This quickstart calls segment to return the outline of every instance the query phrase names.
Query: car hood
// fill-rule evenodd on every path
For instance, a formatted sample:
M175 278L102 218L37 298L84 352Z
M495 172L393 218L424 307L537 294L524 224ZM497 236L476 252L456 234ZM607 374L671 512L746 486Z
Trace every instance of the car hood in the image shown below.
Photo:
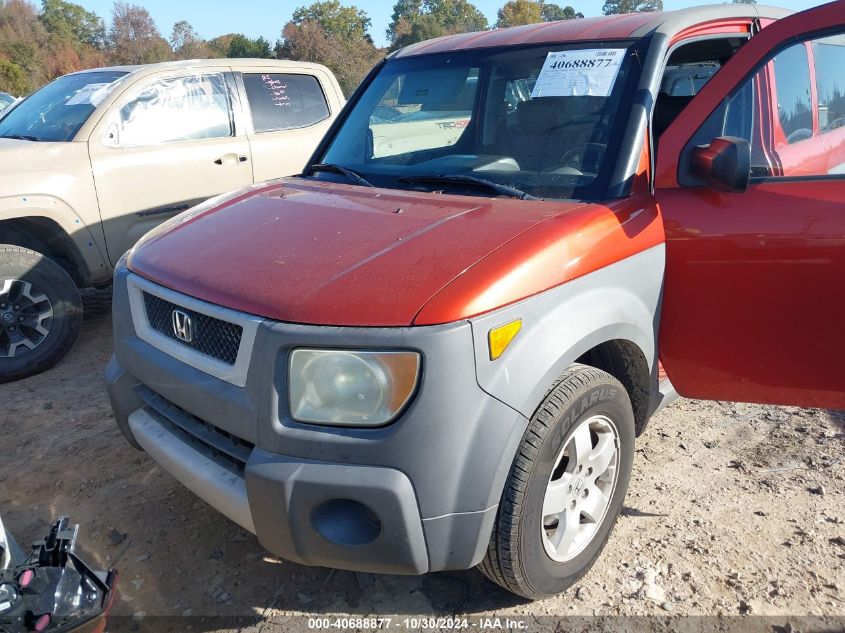
M285 179L230 195L227 200L178 216L144 238L130 254L128 265L132 271L156 283L200 299L267 318L296 323L357 326L409 326L429 299L484 257L538 223L582 205L576 202L547 202L410 192Z

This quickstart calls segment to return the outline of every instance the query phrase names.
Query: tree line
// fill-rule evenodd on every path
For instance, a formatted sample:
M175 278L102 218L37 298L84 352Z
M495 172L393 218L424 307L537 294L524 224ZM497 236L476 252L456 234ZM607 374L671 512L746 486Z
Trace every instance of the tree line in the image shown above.
M41 0L40 8L26 0L0 0L0 90L17 95L26 95L44 83L69 72L108 65L143 64L165 61L202 58L247 57L290 59L324 64L334 72L347 96L354 89L369 69L389 51L423 40L443 35L585 17L570 6L563 6L542 0L508 0L499 10L493 25L470 0L396 0L387 32L388 47L377 48L371 34L371 20L366 12L353 5L344 5L338 0L320 0L296 9L274 45L263 37L252 38L240 33L225 34L204 40L187 20L175 22L166 38L145 8L122 0L115 2L108 24L97 14L67 0ZM663 10L663 0L605 0L603 14L612 14Z

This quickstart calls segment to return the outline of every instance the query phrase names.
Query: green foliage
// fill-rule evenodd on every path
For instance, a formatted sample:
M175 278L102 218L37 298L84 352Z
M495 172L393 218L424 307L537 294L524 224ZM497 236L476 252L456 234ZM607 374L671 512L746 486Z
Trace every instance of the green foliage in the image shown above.
M30 92L30 87L25 70L15 63L5 59L0 59L0 91L6 92L15 96L20 96Z
M47 31L72 41L100 49L104 48L106 37L106 30L103 20L96 14L86 10L82 6L61 0L42 0L42 11L39 19Z
M496 27L503 28L538 23L542 21L542 4L536 0L510 0L498 11Z
M577 12L573 7L569 6L562 7L553 3L542 3L542 18L544 22L575 19L583 18L584 16L581 12Z
M623 14L627 13L661 11L663 10L663 0L606 0L603 7L603 15Z
M345 95L351 94L372 66L383 56L383 52L375 47L368 32L371 22L367 13L354 6L343 7L335 0L328 0L301 7L294 11L292 20L284 27L281 40L276 47L277 57L324 64L334 73Z
M582 18L583 14L576 12L572 6L562 7L556 4L543 2L543 0L509 0L498 12L496 27L501 28L544 22Z
M224 34L207 41L207 45L210 57L215 58L223 58L227 57L230 46L235 34Z
M368 32L371 25L371 21L366 12L354 6L342 6L338 0L327 0L312 3L309 7L302 6L295 10L291 21L298 26L307 21L316 22L328 36L358 39L365 39L372 44L372 39Z
M226 56L230 58L273 58L274 56L270 43L263 37L253 38L249 38L242 34L235 34L232 38Z
M488 21L478 8L467 0L398 0L394 7L393 18L387 32L393 48L396 48L434 37L450 34L485 30L489 28Z
M181 60L206 58L210 56L210 51L209 46L197 33L189 22L183 20L176 22L173 26L169 42L176 58ZM222 53L219 57L224 57Z
M330 37L317 21L307 20L296 25L292 20L284 27L283 38L277 46L277 56L281 58L319 63L328 67L335 75L345 95L350 95L373 65L383 56L383 52L365 39L357 39L350 37Z

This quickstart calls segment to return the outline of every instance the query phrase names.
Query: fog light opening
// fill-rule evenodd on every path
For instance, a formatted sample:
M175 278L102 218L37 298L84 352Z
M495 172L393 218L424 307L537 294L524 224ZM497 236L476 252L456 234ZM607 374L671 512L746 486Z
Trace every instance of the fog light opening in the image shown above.
M348 499L332 499L321 504L313 510L311 519L313 526L318 533L329 542L342 546L353 547L366 545L377 539L382 530L382 524L377 515L362 503Z

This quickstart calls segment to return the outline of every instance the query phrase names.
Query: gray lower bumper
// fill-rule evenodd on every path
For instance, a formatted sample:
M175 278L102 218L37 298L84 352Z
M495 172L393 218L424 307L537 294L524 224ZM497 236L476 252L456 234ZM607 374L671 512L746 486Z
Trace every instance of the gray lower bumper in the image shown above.
M130 443L146 452L186 486L233 521L254 533L269 551L294 562L372 572L414 574L475 566L486 551L505 481L527 422L518 412L481 390L476 379L472 332L468 323L422 328L337 328L266 322L258 325L243 387L210 375L141 339L134 330L124 268L117 269L113 296L115 353L105 373L117 424ZM338 347L420 350L424 369L418 393L398 421L385 427L368 429L322 427L300 423L289 416L286 373L290 351L298 347Z
M421 574L429 570L426 544L412 485L404 474L393 469L302 461L254 449L242 477L198 451L167 428L144 408L129 415L128 426L135 440L158 464L194 493L232 521L258 536L265 547L288 560L305 564L384 573Z
M129 428L135 440L155 461L185 486L231 520L250 532L256 533L250 510L244 479L236 475L182 441L157 421L145 409L138 409L128 417Z
M426 519L420 515L417 495L410 479L398 469L379 466L335 463L291 457L254 448L241 473L216 460L177 433L139 398L134 387L140 383L112 359L107 370L108 389L120 428L131 444L146 451L160 466L220 513L255 535L269 551L288 560L304 564L378 573L421 574L431 571L472 567L483 558L498 506L479 511L453 513Z

